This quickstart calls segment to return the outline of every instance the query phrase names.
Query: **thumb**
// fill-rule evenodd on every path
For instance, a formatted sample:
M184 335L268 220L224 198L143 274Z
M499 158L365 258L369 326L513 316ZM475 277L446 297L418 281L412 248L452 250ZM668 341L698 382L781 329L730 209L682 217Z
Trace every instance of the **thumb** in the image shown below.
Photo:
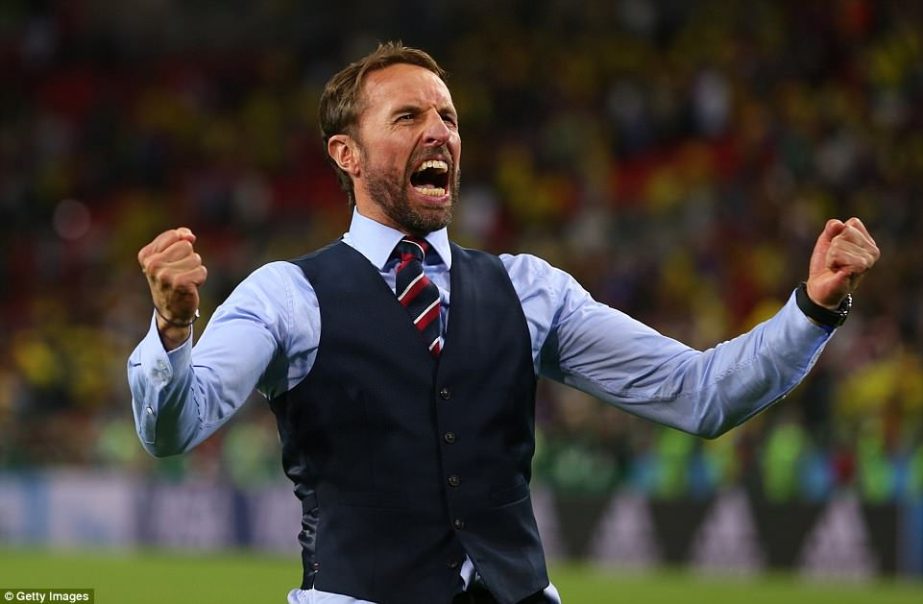
M827 221L823 230L817 238L809 263L809 278L824 272L827 268L827 254L833 239L847 228L845 223L837 219L831 219Z

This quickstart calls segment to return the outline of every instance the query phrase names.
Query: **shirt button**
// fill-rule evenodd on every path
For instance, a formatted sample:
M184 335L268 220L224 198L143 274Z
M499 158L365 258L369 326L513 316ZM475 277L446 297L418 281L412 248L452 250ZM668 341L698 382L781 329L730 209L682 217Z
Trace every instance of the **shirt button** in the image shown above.
M447 563L448 568L453 569L457 569L460 565L460 561L456 560L452 560Z
M447 481L450 487L458 487L460 484L460 477L457 475L453 474L448 477Z
M445 433L443 437L444 441L448 444L452 444L456 442L456 434L450 431Z
M453 525L456 530L461 530L464 528L465 524L463 520L458 518L457 518L453 521Z
M449 400L451 397L451 393L449 389L450 388L444 387L440 390L439 394L440 398L444 400Z

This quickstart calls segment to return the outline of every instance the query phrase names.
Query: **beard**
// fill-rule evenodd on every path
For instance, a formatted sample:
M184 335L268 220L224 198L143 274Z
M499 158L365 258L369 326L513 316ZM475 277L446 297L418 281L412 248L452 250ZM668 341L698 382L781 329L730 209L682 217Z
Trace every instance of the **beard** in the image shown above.
M422 237L431 232L444 228L450 224L453 216L453 208L458 198L460 183L460 173L456 166L448 186L450 203L443 207L418 207L413 205L408 196L408 188L410 184L409 174L418 158L412 158L402 175L397 169L381 169L366 165L365 170L369 195L382 209L386 216L408 234Z

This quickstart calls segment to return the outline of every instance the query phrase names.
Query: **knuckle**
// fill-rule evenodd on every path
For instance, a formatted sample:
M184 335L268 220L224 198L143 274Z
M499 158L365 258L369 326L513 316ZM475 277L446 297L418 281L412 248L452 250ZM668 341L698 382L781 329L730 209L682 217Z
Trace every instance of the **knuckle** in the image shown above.
M149 275L154 276L161 267L155 256L149 256L144 258L142 262L142 266L145 273Z
M173 281L171 275L164 269L159 269L154 272L152 276L156 282L162 286L169 287L171 286Z
M173 244L178 252L185 256L189 255L193 253L193 247L191 243L187 240L181 240Z
M152 272L152 276L156 282L163 286L170 287L175 283L175 276L169 268L165 266L156 266Z
M161 250L169 246L173 238L173 234L169 231L165 231L156 237L151 244L155 250Z

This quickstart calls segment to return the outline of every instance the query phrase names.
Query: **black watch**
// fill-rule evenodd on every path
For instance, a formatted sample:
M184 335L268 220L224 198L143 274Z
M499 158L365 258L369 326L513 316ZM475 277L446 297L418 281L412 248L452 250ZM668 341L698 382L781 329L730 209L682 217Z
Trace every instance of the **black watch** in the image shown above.
M815 303L807 294L806 283L802 282L796 291L796 302L801 311L808 317L821 325L829 327L840 327L846 320L852 306L852 297L849 293L835 310L831 310Z

